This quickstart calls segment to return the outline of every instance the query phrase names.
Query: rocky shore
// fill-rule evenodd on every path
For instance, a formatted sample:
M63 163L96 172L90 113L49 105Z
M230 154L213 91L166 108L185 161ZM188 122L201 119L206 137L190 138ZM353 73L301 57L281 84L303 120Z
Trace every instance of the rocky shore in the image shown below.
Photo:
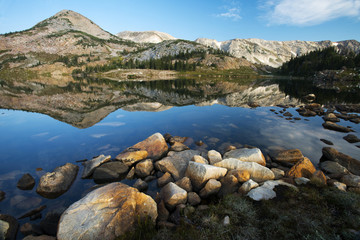
M175 229L184 222L189 221L183 211L201 211L208 208L208 203L232 194L258 202L276 198L278 189L288 189L295 192L301 191L301 186L308 184L336 189L342 192L360 192L360 161L344 154L331 147L324 147L322 160L317 167L298 149L278 151L265 156L260 149L255 147L239 148L229 145L223 153L213 150L207 151L200 146L197 150L192 150L187 147L189 138L157 133L123 151L115 157L101 155L83 163L82 178L91 178L98 184L95 189L66 209L48 213L39 225L29 222L20 226L21 234L28 235L24 239L60 239L116 239L136 229L140 222L147 222L155 225L159 228ZM42 176L36 190L38 194L46 198L55 198L65 193L70 187L76 177L79 167L71 163L67 163ZM3 239L15 239L18 227L17 219L0 213L0 219ZM32 189L35 184L31 176L27 173L18 181L18 189ZM20 217L31 219L47 207L43 206ZM158 194L152 197L144 193L155 182ZM119 182L124 179L132 179L132 186ZM231 220L228 215L224 223ZM332 118L328 113L327 118Z

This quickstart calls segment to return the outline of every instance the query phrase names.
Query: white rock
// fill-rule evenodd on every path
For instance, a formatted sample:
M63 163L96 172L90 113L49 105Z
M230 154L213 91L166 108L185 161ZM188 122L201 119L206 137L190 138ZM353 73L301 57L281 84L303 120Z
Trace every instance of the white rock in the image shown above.
M346 184L339 182L334 182L333 185L334 187L341 191L345 191L345 193L347 188Z
M296 187L288 183L284 182L280 180L275 180L277 181L267 181L261 186L251 190L251 191L246 195L256 201L264 200L268 200L276 197L276 192L273 190L275 186L280 185L284 185L292 188L296 190L298 190Z
M227 169L210 165L203 164L194 162L189 162L189 164L186 172L186 176L189 177L195 190L200 190L209 179L218 179L225 176L227 172Z
M229 216L225 216L224 220L223 221L223 225L226 226L230 225L230 217Z
M255 162L263 166L267 165L264 157L260 149L256 148L251 148L253 149L247 148L243 148L241 149L236 149L225 153L224 155L224 159L229 158L233 158L237 159L241 161L248 162Z
M160 194L162 197L166 206L170 208L171 209L175 208L177 205L181 204L185 204L187 200L187 192L183 189L178 186L174 183L170 182L162 188Z
M111 157L110 155L107 156L101 155L97 157L90 160L86 162L84 162L84 168L82 176L82 178L86 178L91 176L97 167L101 165L103 163L110 161Z
M208 150L208 155L209 163L212 165L218 162L222 161L222 157L220 153L214 150L210 150L209 152Z
M260 185L259 184L250 179L251 180L246 181L248 182L243 183L241 187L239 188L239 192L242 193L246 193L250 191L251 189L256 188Z

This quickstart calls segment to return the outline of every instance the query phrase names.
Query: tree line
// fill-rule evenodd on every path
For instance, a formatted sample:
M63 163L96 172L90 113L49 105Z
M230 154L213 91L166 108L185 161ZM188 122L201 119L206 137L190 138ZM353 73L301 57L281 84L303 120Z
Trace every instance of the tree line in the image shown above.
M355 54L354 52L350 52L346 55L338 53L334 47L330 47L322 50L313 51L305 55L294 58L287 62L282 65L279 71L282 74L298 76L310 76L319 71L326 70L338 70L343 67L352 68L356 68L360 67L360 54Z

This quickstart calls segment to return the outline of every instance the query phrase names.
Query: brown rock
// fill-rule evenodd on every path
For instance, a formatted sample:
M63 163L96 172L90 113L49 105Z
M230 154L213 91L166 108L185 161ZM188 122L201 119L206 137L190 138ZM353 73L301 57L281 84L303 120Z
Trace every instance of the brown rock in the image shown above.
M170 182L174 181L173 180L173 178L172 178L170 173L166 172L162 177L158 178L158 179L157 183L159 187L163 187L164 186Z
M337 124L329 121L327 121L321 125L323 126L323 127L327 129L341 132L349 132L354 131L348 128Z
M339 118L337 118L335 114L331 113L328 114L322 118L326 121L334 122L338 122L340 121Z
M126 177L126 179L133 179L135 175L135 167L132 167L128 173Z
M185 177L175 182L176 186L177 185L188 192L192 192L192 187L191 180L187 177Z
M115 239L127 232L133 229L138 220L143 221L146 219L155 222L157 215L157 206L154 200L150 197L140 192L136 189L121 183L112 183L92 191L83 198L73 204L62 214L58 228L57 240L78 239L98 239L109 240Z
M197 193L195 192L189 192L188 195L188 202L191 206L195 206L201 203L201 199Z
M135 172L138 177L145 177L149 175L150 175L154 168L153 163L151 159L145 159L147 160L142 160L142 161L136 164L135 168Z
M337 162L343 166L347 169L352 173L356 175L360 175L360 161L342 153L333 148L329 147L326 147L322 149L323 156L328 160Z
M305 158L299 161L286 173L286 177L292 177L297 178L304 177L309 178L317 171L312 163L308 158L304 157Z
M173 142L175 143L171 146L170 151L181 152L179 151L189 150L189 147L188 147L182 143L178 142Z
M356 136L353 134L349 134L344 137L342 138L345 140L350 143L355 143L360 142L360 139Z
M143 181L142 179L139 179L134 183L133 187L137 189L141 192L146 190L148 187L148 186L147 182Z
M221 184L221 188L218 193L218 196L222 197L228 194L229 194L233 193L237 191L239 187L239 182L237 178L233 175L227 175L227 176L223 178L220 180Z
M147 157L153 160L157 160L164 156L168 151L168 146L163 136L159 133L154 134L143 141L138 143L131 147L131 149L137 149L144 150L148 152L148 156Z
M18 182L17 185L18 188L22 190L31 190L35 185L35 180L31 175L27 173L28 174L24 174Z
M201 198L206 198L210 196L211 195L217 194L221 188L221 182L218 181L214 179L210 179L205 185L203 189L202 188L199 194Z
M116 160L122 161L125 165L130 166L137 162L138 162L147 158L148 156L148 152L144 150L133 151L125 150L125 151L116 156Z
M158 205L158 221L167 221L169 217L169 212L166 208L165 204L163 200L162 199Z
M192 161L199 163L205 164L209 164L207 160L203 157L199 155L194 155L192 159Z
M288 150L285 150L277 152L276 153L271 155L272 160L277 161L281 163L283 162L290 163L295 163L303 159L304 159L304 157L302 153L299 149L292 149Z
M238 182L243 183L243 182L247 182L250 178L251 177L249 172L245 170L233 169L235 170L230 170L227 175L232 175L237 178Z

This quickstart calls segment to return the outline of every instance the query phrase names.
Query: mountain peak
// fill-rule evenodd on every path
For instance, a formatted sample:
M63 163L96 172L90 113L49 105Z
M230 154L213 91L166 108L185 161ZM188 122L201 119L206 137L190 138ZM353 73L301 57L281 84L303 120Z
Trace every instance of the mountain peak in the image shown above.
M130 40L135 42L144 43L159 43L166 40L173 40L177 39L169 34L157 31L142 31L144 32L138 31L124 31L119 33L118 32L117 36L123 39Z

